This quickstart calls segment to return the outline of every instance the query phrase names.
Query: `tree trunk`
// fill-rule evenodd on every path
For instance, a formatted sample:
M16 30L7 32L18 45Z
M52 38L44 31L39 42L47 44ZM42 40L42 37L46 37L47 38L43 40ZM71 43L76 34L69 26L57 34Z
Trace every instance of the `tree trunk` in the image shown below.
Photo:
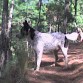
M75 11L75 17L77 14L77 0L75 0L75 7L74 5Z
M6 31L7 31L8 27L8 0L3 0L3 7L2 20L2 34L1 32L2 40L2 51L5 57L5 59L4 63L6 63L7 59L7 51L9 47L8 43L8 39Z
M69 7L70 3L69 5L70 0L65 0L65 5L64 16L64 20L62 30L62 32L66 34L67 32L66 28L67 29L68 16L69 12L70 13Z
M9 15L8 26L8 31L7 29L8 36L11 30L12 19L14 6L14 0L12 0L10 7Z
M12 26L12 19L14 7L14 0L12 0L10 5L9 16L8 23L7 36L9 38L8 42L9 41L8 43L10 44L8 45L11 46L11 44L10 40L12 35L11 31L12 27L11 24ZM10 51L10 47L9 48L9 55L8 59L11 60L12 58L12 52Z
M2 49L1 47L2 54L4 58L4 60L2 70L4 71L6 65L9 55L9 46L10 48L9 43L9 39L7 31L8 27L8 0L3 0L3 6L2 19L2 28L1 37L2 47L1 45Z
M41 19L40 21L41 18L40 19L41 16L41 12L42 0L39 0L39 16L37 24L37 26L40 26L41 22Z
M58 28L57 26L58 30L57 30L59 33L60 29L60 15L58 11L57 16L57 22Z

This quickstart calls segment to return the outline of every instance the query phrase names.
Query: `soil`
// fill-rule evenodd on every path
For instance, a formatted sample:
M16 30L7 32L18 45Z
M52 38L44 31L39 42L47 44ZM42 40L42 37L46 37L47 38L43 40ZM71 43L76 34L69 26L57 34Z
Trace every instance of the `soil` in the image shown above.
M63 60L64 56L63 58L63 55L61 51L59 51L59 57L60 61L58 62L56 66L54 64L55 60L53 55L51 54L44 54L42 60L41 66L39 71L35 71L30 69L26 70L25 75L25 76L28 81L28 83L83 83L83 43L80 43L76 44L70 44L68 52L68 67L66 70L65 65L65 64Z

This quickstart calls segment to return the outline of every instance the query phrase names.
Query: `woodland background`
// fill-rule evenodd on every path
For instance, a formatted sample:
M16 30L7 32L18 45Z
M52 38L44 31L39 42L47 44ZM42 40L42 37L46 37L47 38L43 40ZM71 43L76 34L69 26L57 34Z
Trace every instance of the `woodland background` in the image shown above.
M61 31L65 33L70 32L71 32L77 27L83 28L83 0L0 0L0 42L1 40L0 45L0 83L27 83L27 81L24 76L24 74L25 70L30 68L34 65L29 64L32 59L31 58L33 54L33 51L31 50L31 46L27 45L27 41L26 38L20 39L20 40L15 36L19 33L22 26L22 24L25 19L29 22L32 27L42 32L50 32Z

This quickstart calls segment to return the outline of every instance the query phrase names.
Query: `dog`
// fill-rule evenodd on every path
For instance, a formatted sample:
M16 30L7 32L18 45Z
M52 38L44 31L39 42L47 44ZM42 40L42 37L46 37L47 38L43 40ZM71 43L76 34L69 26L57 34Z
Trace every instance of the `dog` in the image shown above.
M58 59L58 53L59 49L61 49L65 59L65 66L67 69L68 65L68 54L67 54L69 43L68 42L69 40L74 41L76 41L81 42L83 39L83 34L81 29L79 28L78 27L76 31L69 34L65 34L60 32L47 33L43 33L36 30L31 27L25 19L25 22L23 22L23 28L22 26L20 33L21 31L21 35L24 37L25 35L27 37L29 42L32 46L34 50L35 54L35 65L34 70L39 71L42 57L43 53L46 52L53 51L55 56L55 65L57 63Z

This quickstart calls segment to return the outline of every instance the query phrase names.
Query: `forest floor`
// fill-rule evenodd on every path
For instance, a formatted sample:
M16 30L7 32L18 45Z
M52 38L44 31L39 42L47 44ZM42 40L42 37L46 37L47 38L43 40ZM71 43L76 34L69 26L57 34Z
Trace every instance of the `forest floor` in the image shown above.
M68 62L69 60L68 65L70 66L66 69L64 68L65 64L63 60L62 62L62 60L58 62L58 65L54 66L54 61L55 63L54 56L51 54L44 54L42 60L41 66L39 71L38 72L34 72L34 71L30 69L31 70L27 70L26 69L25 76L28 81L28 83L83 83L83 43L79 43L81 44L70 44L68 52ZM59 59L62 59L63 57L63 55L61 51L59 53Z

